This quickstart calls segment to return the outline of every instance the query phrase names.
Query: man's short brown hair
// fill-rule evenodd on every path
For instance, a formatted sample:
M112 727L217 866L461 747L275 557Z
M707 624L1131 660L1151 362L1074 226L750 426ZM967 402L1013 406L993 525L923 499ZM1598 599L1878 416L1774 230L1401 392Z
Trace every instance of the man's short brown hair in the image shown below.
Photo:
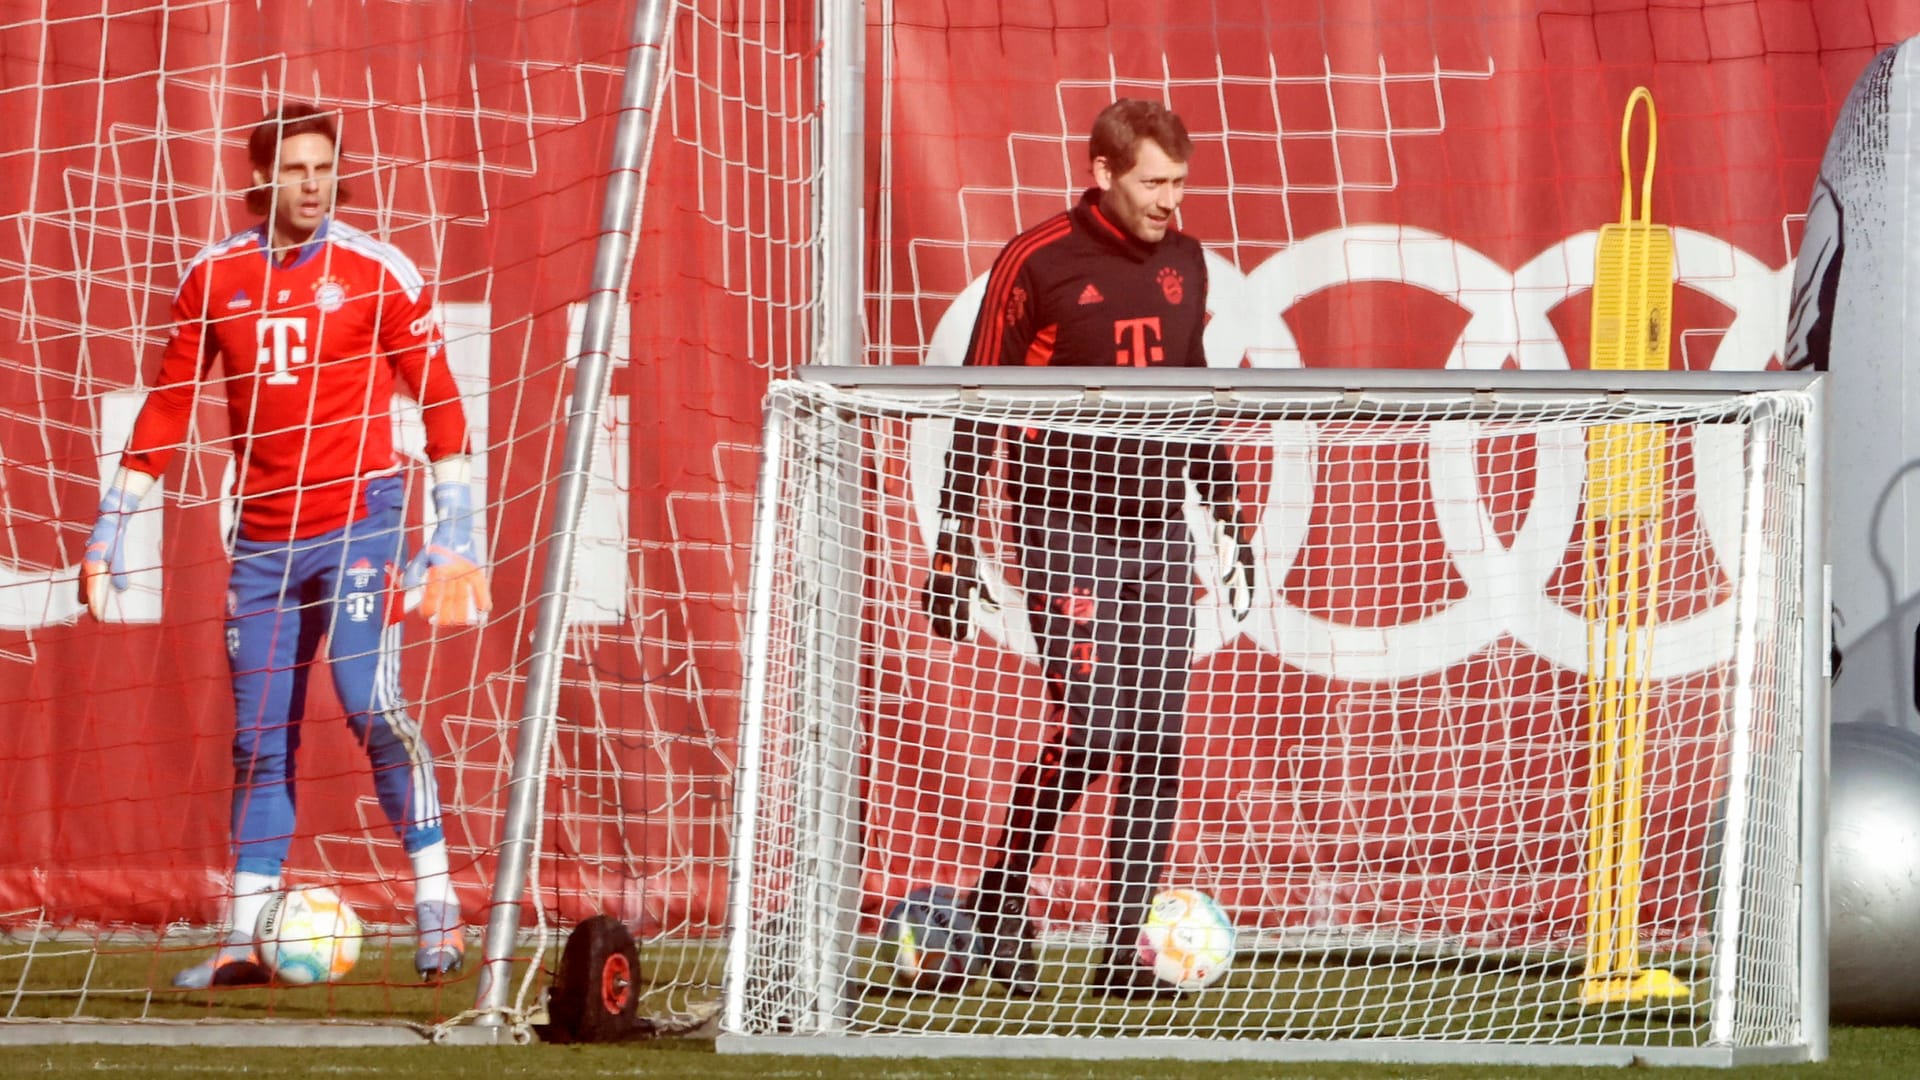
M1181 119L1159 102L1122 98L1103 109L1094 121L1089 141L1089 160L1105 158L1112 173L1117 176L1127 173L1135 164L1138 144L1142 139L1151 139L1175 162L1187 162L1191 156L1192 141Z
M256 124L249 135L247 147L249 161L253 168L271 177L275 176L280 143L289 138L308 133L324 135L338 153L339 141L333 113L309 102L288 102ZM246 209L253 214L266 215L273 204L274 186L271 182L267 185L250 187L245 198ZM347 201L347 185L336 180L334 199L336 204Z

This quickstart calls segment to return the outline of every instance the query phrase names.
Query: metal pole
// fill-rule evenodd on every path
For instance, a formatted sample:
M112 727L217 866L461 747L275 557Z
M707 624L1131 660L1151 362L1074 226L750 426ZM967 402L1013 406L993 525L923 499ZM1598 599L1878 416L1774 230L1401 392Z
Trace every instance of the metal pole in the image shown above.
M503 1023L519 923L519 906L526 890L537 838L546 759L556 717L568 603L578 531L592 464L593 440L611 366L609 356L644 178L642 169L659 85L671 3L667 0L642 0L635 12L610 172L606 183L599 235L551 524L530 662L508 792L508 804L483 948L483 964L476 1001L482 1026Z
M815 288L819 303L813 364L852 365L864 364L864 59L865 21L863 0L821 0L816 18L822 45L820 84L823 104L822 130L818 143L821 160L821 203L818 211L820 251Z
M858 364L863 360L864 156L864 3L860 0L820 0L815 9L815 32L823 47L816 75L822 118L814 143L821 177L813 216L816 239L812 288L818 303L813 318L810 362L817 364ZM766 699L773 598L772 587L781 499L779 483L792 421L790 401L776 389L767 398L761 478L755 516L747 643L748 667L740 729L739 774L736 781L734 846L722 1030L739 1033L746 1027L751 905L759 814L761 760L768 707Z
M786 432L791 398L782 398L777 391L768 395L753 536L748 604L747 665L739 737L733 842L734 854L729 899L728 953L725 969L723 1031L744 1032L749 935L752 929L753 864L755 860L774 603L773 583L779 533L780 480L785 467Z
M1727 774L1731 779L1727 796L1722 845L1726 854L1719 873L1719 914L1716 920L1711 975L1712 996L1710 1016L1711 1044L1734 1046L1737 1038L1739 961L1744 938L1745 875L1748 871L1749 801L1753 784L1752 732L1754 712L1758 707L1759 639L1763 630L1762 580L1770 568L1766 561L1772 556L1765 533L1773 418L1769 411L1751 423L1746 467L1747 497L1742 516L1742 534L1735 613L1734 688Z
M1829 824L1830 680L1828 638L1831 620L1827 542L1827 497L1824 484L1829 417L1825 375L1809 386L1813 420L1806 432L1806 485L1802 493L1806 538L1802 568L1808 595L1816 600L1803 615L1803 653L1804 723L1801 761L1800 900L1801 1027L1811 1061L1825 1061L1829 1053L1829 930L1827 836Z

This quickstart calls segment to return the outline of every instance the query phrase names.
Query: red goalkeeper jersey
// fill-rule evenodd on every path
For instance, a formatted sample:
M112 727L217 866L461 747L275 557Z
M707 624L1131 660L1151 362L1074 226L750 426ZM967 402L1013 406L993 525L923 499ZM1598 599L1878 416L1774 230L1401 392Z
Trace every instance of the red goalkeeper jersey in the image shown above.
M311 537L339 528L363 515L364 481L399 470L389 414L397 377L423 408L428 456L433 460L466 452L467 427L424 278L399 250L337 220L328 220L289 261L270 258L264 225L208 246L190 261L172 305L173 326L156 381L137 418L123 464L157 478L184 439L201 388L223 391L238 463L240 536L255 541ZM207 381L217 357L224 366L218 384Z

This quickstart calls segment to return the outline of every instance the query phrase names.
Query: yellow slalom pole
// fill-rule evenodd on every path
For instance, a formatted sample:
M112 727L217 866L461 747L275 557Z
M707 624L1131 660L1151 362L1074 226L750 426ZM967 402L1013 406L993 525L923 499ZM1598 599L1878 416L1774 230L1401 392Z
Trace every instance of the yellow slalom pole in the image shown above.
M1603 530L1600 515L1589 513L1584 529L1583 564L1586 569L1583 594L1583 614L1588 630L1588 727L1590 783L1586 899L1587 931L1587 981L1606 977L1611 969L1613 932L1612 905L1602 901L1614 894L1614 799L1616 755L1609 749L1617 743L1617 719L1615 707L1619 699L1612 681L1615 651L1610 605L1617 602L1617 592L1603 587L1617 556L1611 530ZM1590 474L1600 463L1600 458L1590 456ZM1590 475L1589 491L1596 486Z
M1594 1004L1687 998L1691 990L1667 971L1640 967L1638 936L1643 853L1645 729L1651 696L1646 656L1658 615L1667 441L1662 427L1645 422L1598 425L1588 433L1583 605L1588 631L1589 828L1588 832L1586 965L1581 1001ZM1594 370L1665 370L1669 367L1674 254L1671 230L1652 221L1651 198L1657 143L1657 119L1650 91L1640 86L1629 97L1621 129L1622 191L1620 221L1601 228L1596 248L1589 365ZM1645 104L1648 143L1637 217L1634 210L1631 136L1636 109Z

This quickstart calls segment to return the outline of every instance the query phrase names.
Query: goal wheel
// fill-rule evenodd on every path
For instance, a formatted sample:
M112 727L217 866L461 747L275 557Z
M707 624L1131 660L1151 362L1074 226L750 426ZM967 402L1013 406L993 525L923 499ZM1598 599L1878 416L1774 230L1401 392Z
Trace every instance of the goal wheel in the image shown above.
M578 924L569 935L547 1000L549 1023L535 1028L543 1040L551 1042L604 1042L646 1037L652 1033L652 1025L637 1016L640 970L636 941L624 923L603 913Z

